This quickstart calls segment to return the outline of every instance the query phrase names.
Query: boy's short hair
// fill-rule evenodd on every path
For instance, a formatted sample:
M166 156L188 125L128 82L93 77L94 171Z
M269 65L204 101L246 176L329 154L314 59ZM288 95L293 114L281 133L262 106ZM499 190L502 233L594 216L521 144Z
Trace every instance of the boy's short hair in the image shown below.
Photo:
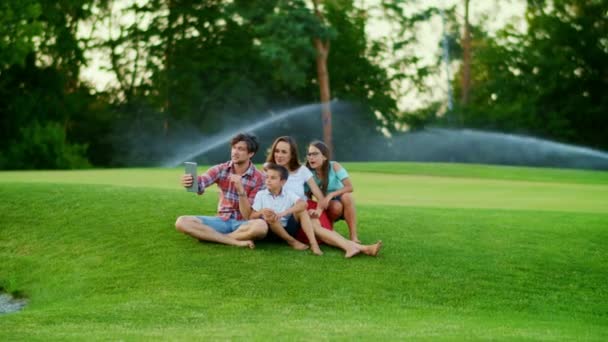
M255 135L247 133L240 133L236 135L231 139L231 146L233 146L239 142L243 141L244 142L245 142L247 146L248 152L253 153L255 154L258 150L259 146L259 144Z
M289 173L286 167L277 164L271 163L265 163L265 168L268 170L274 170L278 172L281 180L287 180Z

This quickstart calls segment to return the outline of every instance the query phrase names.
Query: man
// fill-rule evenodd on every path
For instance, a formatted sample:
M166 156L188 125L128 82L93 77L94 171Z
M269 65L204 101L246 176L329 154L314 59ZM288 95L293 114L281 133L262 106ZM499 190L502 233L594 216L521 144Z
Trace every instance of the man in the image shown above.
M231 139L231 160L225 163L216 165L200 176L196 180L198 184L198 194L202 195L207 187L213 184L217 184L221 192L217 216L179 216L175 224L178 231L189 235L202 241L207 241L236 246L254 248L253 240L264 238L269 228L263 219L247 221L251 212L251 206L257 193L262 187L264 183L264 175L256 169L251 160L257 151L259 146L255 136L241 133ZM184 174L181 179L182 186L190 187L194 180L190 174Z

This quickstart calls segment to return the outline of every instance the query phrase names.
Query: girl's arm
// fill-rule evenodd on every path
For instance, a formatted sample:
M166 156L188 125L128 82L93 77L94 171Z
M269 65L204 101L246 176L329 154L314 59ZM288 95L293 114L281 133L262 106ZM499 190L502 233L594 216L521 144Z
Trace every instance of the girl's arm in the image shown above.
M327 206L323 206L320 204L324 203L324 200L325 196L324 196L316 182L315 182L313 177L312 177L307 180L307 184L309 187L312 193L317 200L319 206L321 210L325 210Z
M331 200L333 198L337 196L339 196L345 193L352 193L354 190L352 183L349 177L348 177L341 179L342 185L343 183L343 188L337 190L327 194L326 196ZM337 173L344 168L338 163L334 161L333 165L334 171Z

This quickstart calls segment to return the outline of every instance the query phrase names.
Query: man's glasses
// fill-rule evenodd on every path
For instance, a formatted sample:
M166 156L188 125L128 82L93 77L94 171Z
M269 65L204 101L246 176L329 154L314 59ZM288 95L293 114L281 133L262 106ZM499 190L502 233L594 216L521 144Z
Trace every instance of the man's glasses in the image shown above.
M308 155L306 156L311 157L320 155L320 152L310 152L306 154Z

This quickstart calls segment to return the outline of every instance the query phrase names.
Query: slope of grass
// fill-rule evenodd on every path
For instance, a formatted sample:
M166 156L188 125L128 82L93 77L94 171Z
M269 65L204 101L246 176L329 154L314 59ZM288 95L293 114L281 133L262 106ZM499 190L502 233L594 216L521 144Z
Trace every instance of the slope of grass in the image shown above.
M605 340L608 336L608 206L601 208L585 199L589 197L606 204L605 184L585 184L567 179L564 183L436 177L384 174L379 176L355 171L361 238L366 241L383 240L386 246L378 258L360 257L345 261L340 251L324 246L325 256L316 257L307 252L297 252L281 244L258 243L255 251L202 243L178 234L172 226L177 215L213 212L217 199L212 193L198 198L175 187L180 172L173 170L106 170L70 172L64 180L41 181L46 172L31 172L33 181L15 180L13 174L0 173L0 286L11 292L20 292L31 300L22 312L0 316L0 340L139 340L278 339L297 340L324 339L488 339ZM528 203L538 190L525 190L538 185L556 201L539 201L534 208L503 207L506 202ZM441 203L429 207L399 198L400 193ZM489 207L475 197L490 187L486 198L503 197ZM426 178L446 182L442 187L414 186ZM500 196L492 192L499 188L493 182L506 186ZM463 189L447 193L449 186ZM337 228L345 233L343 222Z

